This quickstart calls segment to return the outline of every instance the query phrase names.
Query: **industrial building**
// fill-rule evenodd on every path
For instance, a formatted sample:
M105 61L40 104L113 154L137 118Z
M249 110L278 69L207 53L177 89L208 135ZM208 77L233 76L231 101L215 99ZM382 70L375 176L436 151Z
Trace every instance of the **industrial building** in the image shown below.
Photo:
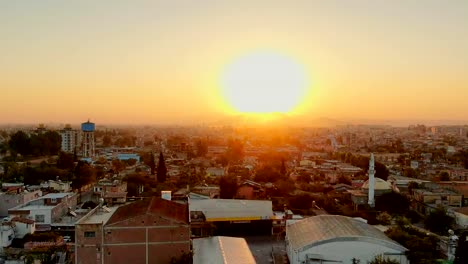
M319 216L309 217L286 226L286 244L288 257L291 264L334 263L352 264L357 262L362 263L368 263L373 260L376 256L381 255L386 258L398 261L398 263L405 264L409 263L405 255L407 249L389 238L382 232L376 228L360 220L344 216L336 215L321 215Z
M273 214L271 201L261 200L246 200L224 199L189 199L190 220L192 232L192 236L197 237L202 237L214 235L225 235L229 236L244 235L270 235L272 232L272 224Z
M256 262L244 238L216 236L215 237L199 238L193 240L193 248L194 252L193 259L193 264L255 264Z

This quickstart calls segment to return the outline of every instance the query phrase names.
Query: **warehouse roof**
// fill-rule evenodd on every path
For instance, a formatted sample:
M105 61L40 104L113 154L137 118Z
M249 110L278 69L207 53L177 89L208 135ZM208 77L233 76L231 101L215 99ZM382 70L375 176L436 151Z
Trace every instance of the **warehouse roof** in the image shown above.
M190 212L200 211L204 214L206 221L218 221L253 220L271 219L273 216L272 205L272 201L250 200L222 199L203 199L199 200L190 200L189 205Z
M354 219L349 217L336 215L321 215L319 216L310 217L287 226L286 229L286 235L289 242L293 249L301 251L310 248L326 243L338 241L363 241L380 244L396 250L406 251L407 249L389 238L382 232L376 228L362 221Z
M194 264L256 264L255 260L244 238L216 236L217 237L199 238L193 240L193 246L194 250L193 261Z

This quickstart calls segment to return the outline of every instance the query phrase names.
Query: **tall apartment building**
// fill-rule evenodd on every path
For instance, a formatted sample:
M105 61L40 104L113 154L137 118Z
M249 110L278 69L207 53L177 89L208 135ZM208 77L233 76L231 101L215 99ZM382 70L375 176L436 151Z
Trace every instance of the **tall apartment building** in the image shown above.
M95 124L89 121L89 120L86 122L81 124L81 130L82 136L81 149L82 157L85 158L91 158L95 156L95 137L94 139Z
M64 129L60 130L60 134L62 139L61 148L62 152L73 153L79 150L81 142L81 134L79 130L72 129L72 127L71 126L67 124L64 128Z

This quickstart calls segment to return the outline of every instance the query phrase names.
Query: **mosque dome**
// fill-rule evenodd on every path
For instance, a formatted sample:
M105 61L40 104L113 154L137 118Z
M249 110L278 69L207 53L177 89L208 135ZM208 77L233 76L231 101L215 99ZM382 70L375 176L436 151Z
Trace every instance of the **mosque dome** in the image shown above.
M380 178L377 178L376 176L375 181L374 190L392 190L392 186L391 183ZM368 180L364 182L362 186L362 189L368 190L369 188L369 182Z

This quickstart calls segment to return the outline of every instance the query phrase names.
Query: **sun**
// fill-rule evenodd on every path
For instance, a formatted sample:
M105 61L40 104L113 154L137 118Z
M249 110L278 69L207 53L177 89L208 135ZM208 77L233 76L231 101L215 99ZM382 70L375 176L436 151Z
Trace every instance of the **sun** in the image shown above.
M263 52L254 52L239 57L227 65L222 74L221 79L221 86L223 95L228 102L237 112L257 114L286 113L291 112L303 99L307 89L308 81L306 71L303 65L290 57L281 53L265 51Z

